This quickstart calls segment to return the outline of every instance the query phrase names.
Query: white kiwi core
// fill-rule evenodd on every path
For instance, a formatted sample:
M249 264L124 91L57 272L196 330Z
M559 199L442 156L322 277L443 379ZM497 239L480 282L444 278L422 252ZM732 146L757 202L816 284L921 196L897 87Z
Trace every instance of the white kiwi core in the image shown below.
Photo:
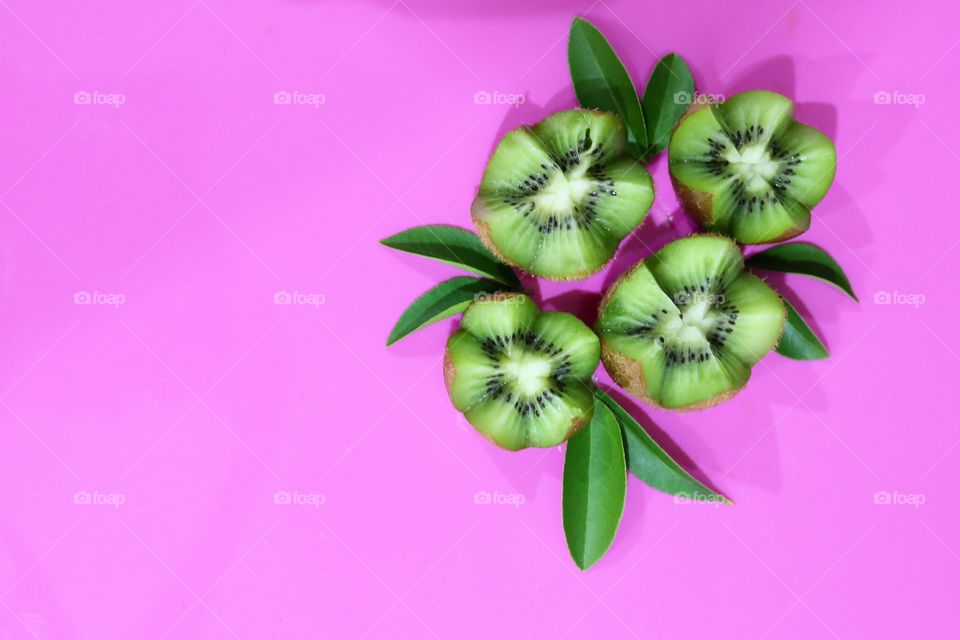
M724 158L730 163L730 167L743 181L746 188L752 192L760 192L769 190L771 181L777 176L781 169L780 162L773 159L765 144L750 144L738 150L731 144L724 153Z
M522 351L516 351L504 355L501 364L510 385L521 394L528 396L536 396L549 387L549 378L553 371L553 364L550 358L542 354Z

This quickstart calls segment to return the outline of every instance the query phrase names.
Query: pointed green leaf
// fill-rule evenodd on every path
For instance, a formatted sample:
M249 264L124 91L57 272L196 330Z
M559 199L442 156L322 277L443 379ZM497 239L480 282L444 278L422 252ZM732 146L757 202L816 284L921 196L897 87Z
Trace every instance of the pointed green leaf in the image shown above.
M475 234L457 227L442 225L428 225L411 228L380 241L386 246L409 253L423 256L494 279L514 289L520 289L520 282L512 269L497 259Z
M784 331L776 350L780 354L793 359L802 360L824 359L828 357L828 353L824 345L791 304L784 299L787 310L787 314Z
M571 28L568 46L568 57L571 74L577 99L583 107L598 109L618 114L624 122L633 153L637 156L648 146L644 116L636 90L623 64L611 46L597 28L583 19L575 18Z
M853 299L858 301L849 281L839 264L824 250L812 244L801 242L793 242L774 246L751 256L746 260L747 266L758 269L811 276L832 284L846 293Z
M563 472L563 526L569 550L578 567L587 569L603 556L615 537L623 512L626 488L626 472L622 439L616 418L604 403L597 402L592 420L588 425L568 441Z
M671 132L688 106L692 103L694 96L694 81L687 63L677 54L671 53L660 59L654 69L647 83L642 100L642 105L647 131L647 147L646 156L651 157L661 151L667 146Z
M386 344L389 346L404 337L428 325L461 312L481 295L496 293L504 288L502 284L485 279L462 276L442 282L420 296L404 311L391 332Z
M608 407L616 418L623 433L627 469L643 482L660 491L697 502L720 502L732 505L732 501L721 494L710 489L694 478L675 461L668 454L619 403L600 389L596 389L595 394L598 400Z

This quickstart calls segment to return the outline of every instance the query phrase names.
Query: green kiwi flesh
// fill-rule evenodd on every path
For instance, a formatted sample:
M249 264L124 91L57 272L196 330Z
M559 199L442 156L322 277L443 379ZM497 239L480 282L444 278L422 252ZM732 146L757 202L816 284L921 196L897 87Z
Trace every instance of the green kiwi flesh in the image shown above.
M653 183L644 166L626 155L627 139L623 124L616 115L590 110L570 110L556 113L535 125L510 131L499 143L489 161L470 213L482 239L495 254L506 262L541 277L556 280L581 279L602 268L613 256L622 240L642 222L653 201Z
M787 97L768 91L748 91L734 95L725 101L689 113L673 132L669 147L669 167L672 180L683 208L696 217L704 228L722 233L744 244L763 244L793 237L809 229L811 209L822 200L832 183L836 168L836 153L833 143L820 132L793 119L794 105Z
M778 342L783 329L786 312L780 296L756 276L744 270L743 257L737 245L727 238L710 235L695 235L672 242L625 273L607 291L601 303L596 329L601 341L604 366L617 383L632 394L655 405L672 409L694 409L707 407L733 396L749 379L751 367Z
M542 312L528 296L521 294L505 294L473 303L464 313L460 329L448 338L444 369L445 383L452 402L474 428L497 445L508 450L554 446L566 440L591 419L594 405L592 375L599 363L600 341L587 326L570 313Z

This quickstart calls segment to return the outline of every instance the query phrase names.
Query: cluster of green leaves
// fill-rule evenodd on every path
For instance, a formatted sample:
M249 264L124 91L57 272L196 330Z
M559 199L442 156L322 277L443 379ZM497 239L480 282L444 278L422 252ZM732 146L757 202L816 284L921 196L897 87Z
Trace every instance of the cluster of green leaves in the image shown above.
M595 410L591 422L567 442L563 478L563 526L570 554L580 569L587 569L603 556L614 539L624 510L628 472L656 490L694 501L733 504L727 497L707 487L678 464L614 398L598 388L595 392ZM627 70L604 36L591 24L579 18L572 25L567 53L576 96L582 106L617 113L627 127L629 150L640 161L647 161L667 147L669 135L694 97L694 83L688 65L673 52L658 61L640 98ZM475 274L445 280L418 297L403 313L386 340L389 345L424 327L462 312L479 297L503 292L522 291L522 284L511 267L503 263L471 232L452 226L429 225L412 228L382 240L382 244L397 250L430 258ZM749 269L806 275L826 281L857 300L849 281L838 263L822 249L802 241L772 246L745 259ZM827 358L826 347L791 304L784 299L787 310L786 324L777 351L787 357L800 360Z
M598 388L595 392L595 412L590 424L567 442L563 474L563 526L570 554L580 569L587 569L603 556L615 537L625 505L626 475L628 471L653 489L699 502L734 504L728 498L704 485L680 466L618 402Z
M577 99L583 107L598 109L618 114L627 128L629 149L634 156L641 160L648 160L665 148L672 130L694 97L694 82L689 67L681 57L672 53L660 59L651 74L641 100L628 72L614 50L598 29L584 19L576 18L571 28L568 46L568 60Z
M387 346L420 329L441 320L460 313L479 296L492 294L503 291L521 291L521 284L514 271L495 257L475 234L457 227L441 225L429 225L411 228L380 241L384 245L397 250L426 257L478 274L483 277L457 277L440 283L417 298L404 312L396 323L387 340Z
M828 253L813 244L802 242L791 242L773 246L747 257L746 265L752 269L804 275L819 279L832 284L856 301L858 300L848 279L839 265ZM783 298L788 312L785 327L777 348L778 353L790 358L800 360L822 359L828 357L827 349L790 302Z

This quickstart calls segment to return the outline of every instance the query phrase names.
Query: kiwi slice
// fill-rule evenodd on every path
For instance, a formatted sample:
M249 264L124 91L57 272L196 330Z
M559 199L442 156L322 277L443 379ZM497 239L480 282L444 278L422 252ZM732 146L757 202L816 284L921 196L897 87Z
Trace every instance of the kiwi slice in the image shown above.
M655 405L673 409L695 409L709 407L735 395L748 381L751 367L779 341L787 314L780 296L756 276L746 271L739 247L728 238L712 235L695 235L672 242L622 275L603 296L596 328L601 340L601 356L608 373L628 392Z
M581 279L602 268L613 256L622 240L643 220L653 201L654 193L651 177L642 165L626 155L627 139L623 124L616 115L592 110L572 110L557 113L531 127L524 126L509 132L497 146L485 170L479 190L472 206L472 217L483 241L503 261L539 276L555 280Z
M556 445L566 440L591 419L594 407L592 375L599 363L600 341L587 326L570 313L542 312L528 296L521 294L499 294L491 299L474 302L464 313L460 329L447 340L444 368L445 383L453 404L480 433L499 446L509 450Z
M831 140L818 131L793 120L794 105L787 97L769 91L747 91L733 96L723 102L704 107L687 114L672 134L669 149L669 169L674 186L683 208L696 217L706 229L721 232L744 244L759 244L786 240L809 229L811 209L823 199L835 176L836 152Z

